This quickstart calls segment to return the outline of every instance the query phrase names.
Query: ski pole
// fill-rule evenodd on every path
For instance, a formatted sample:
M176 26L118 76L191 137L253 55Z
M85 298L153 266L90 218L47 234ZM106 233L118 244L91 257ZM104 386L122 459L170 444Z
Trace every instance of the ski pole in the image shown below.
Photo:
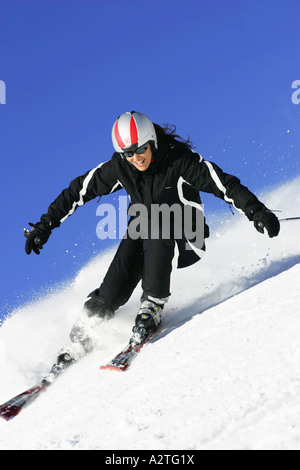
M300 217L287 217L289 218L285 218L279 219L280 222L296 220L300 220ZM262 229L262 231L265 227L263 222L259 221L258 224L259 229Z
M300 220L300 217L287 217L289 218L285 218L279 219L280 222L284 221L299 220Z

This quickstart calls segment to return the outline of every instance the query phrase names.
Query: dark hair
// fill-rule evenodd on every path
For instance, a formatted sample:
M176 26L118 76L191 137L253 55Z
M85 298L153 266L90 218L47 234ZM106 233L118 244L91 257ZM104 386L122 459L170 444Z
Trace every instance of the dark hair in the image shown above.
M176 125L164 124L164 127L159 126L159 125L154 123L154 127L158 138L162 138L170 145L175 145L179 144L191 149L193 148L192 142L190 140L189 135L187 140L185 140L177 134L176 133Z

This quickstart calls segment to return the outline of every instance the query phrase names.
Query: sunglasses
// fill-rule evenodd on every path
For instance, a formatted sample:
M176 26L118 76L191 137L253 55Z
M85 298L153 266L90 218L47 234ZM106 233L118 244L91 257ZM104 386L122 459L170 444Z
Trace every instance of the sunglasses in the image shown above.
M141 146L135 149L136 150L128 151L124 151L122 154L122 156L126 156L124 157L129 158L133 157L134 154L142 154L146 151L148 147L148 143L146 143Z

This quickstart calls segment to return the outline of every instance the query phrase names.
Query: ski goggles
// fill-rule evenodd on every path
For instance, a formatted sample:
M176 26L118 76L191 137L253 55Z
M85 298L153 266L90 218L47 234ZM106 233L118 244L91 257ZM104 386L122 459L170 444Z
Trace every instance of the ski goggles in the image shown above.
M129 158L133 157L134 154L142 154L147 150L148 146L148 142L137 148L136 149L128 150L124 150L122 154L122 156L126 156L124 157Z

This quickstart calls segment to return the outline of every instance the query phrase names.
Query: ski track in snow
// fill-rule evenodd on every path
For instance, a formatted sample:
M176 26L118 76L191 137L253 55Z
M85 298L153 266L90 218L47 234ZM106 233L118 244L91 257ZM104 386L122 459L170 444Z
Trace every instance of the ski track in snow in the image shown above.
M207 254L201 262L188 269L176 271L173 276L172 289L173 294L166 309L160 334L145 347L126 373L97 370L108 361L127 343L138 307L141 292L138 288L128 304L98 330L100 348L72 367L41 397L11 422L0 420L0 449L45 449L166 450L245 449L300 450L300 350L299 346L300 316L300 245L299 236L300 222L283 222L279 238L271 239L256 232L243 215L226 216L207 243ZM101 280L113 255L112 250L95 259L79 272L71 285L17 311L0 327L0 399L1 403L36 383L48 372L60 347L68 341L68 334L81 309L86 296L95 286L95 279ZM298 215L300 206L300 177L293 181L260 197L268 207L282 210L282 217Z

